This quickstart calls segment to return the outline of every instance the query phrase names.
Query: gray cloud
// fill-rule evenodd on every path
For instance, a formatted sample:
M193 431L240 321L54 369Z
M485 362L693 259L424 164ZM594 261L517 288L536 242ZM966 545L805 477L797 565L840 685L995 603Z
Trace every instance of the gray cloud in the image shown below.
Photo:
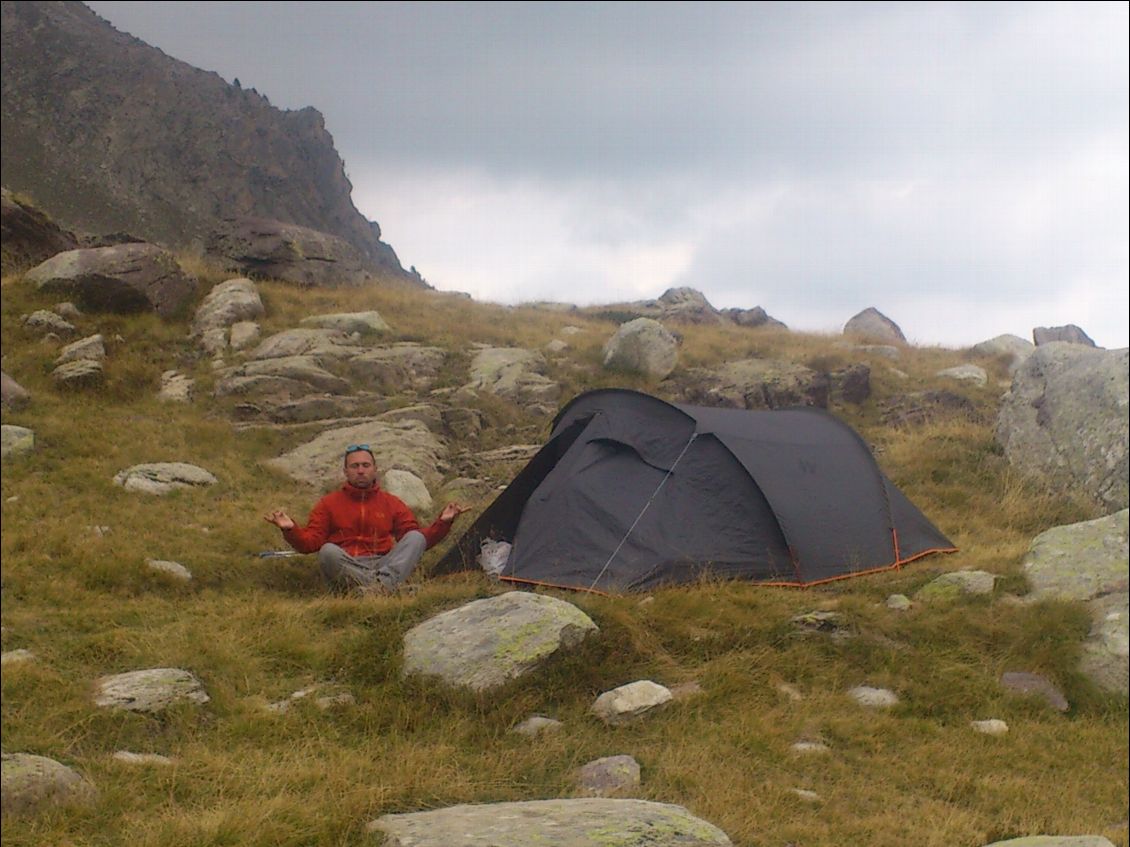
M186 61L256 88L281 107L322 110L354 182L358 206L377 219L402 257L443 288L489 287L490 296L535 299L625 299L620 293L677 282L698 286L720 305L763 305L773 314L800 314L799 329L838 314L837 325L863 306L900 305L928 341L958 338L954 329L935 325L947 316L1000 309L999 330L1027 334L1020 322L1078 323L1110 347L1127 344L1128 6L1104 3L790 4L762 3L95 3L88 4L112 23ZM461 212L492 217L469 245ZM969 333L985 319L960 321ZM538 256L558 259L551 271Z

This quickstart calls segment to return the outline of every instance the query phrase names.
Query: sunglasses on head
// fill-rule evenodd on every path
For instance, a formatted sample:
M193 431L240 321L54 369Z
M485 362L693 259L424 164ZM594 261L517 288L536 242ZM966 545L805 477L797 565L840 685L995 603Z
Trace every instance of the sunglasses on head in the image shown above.
M350 444L345 449L345 456L353 452L364 451L372 453L372 450L369 444Z

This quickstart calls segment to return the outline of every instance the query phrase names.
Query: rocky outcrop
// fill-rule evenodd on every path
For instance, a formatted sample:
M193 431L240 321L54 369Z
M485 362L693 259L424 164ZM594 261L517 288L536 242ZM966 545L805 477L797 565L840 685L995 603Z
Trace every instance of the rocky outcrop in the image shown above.
M1016 370L1011 389L1003 400L996 427L996 437L1011 465L1051 486L1063 486L1081 491L1112 510L1126 508L1130 503L1127 445L1130 401L1130 350L1103 351L1076 344L1055 343L1040 347Z
M801 365L790 362L761 359L747 359L726 363L715 369L693 369L687 372L680 394L684 402L697 405L744 409L776 409L800 405L827 408L831 381L828 376Z
M326 233L349 242L373 273L425 285L418 275L403 270L391 247L380 241L380 227L359 213L351 200L352 187L320 113L312 108L282 112L256 91L229 84L216 74L195 68L113 28L81 3L20 2L3 4L1 156L6 187L28 196L63 226L81 232L127 232L170 247L198 249L220 219L247 215L279 220Z
M7 188L3 188L0 193L0 268L4 274L40 263L58 253L77 248L79 244L75 235L64 230L37 208L12 194Z
M118 313L153 311L166 318L175 316L196 292L197 280L181 268L172 254L153 244L131 243L107 247L80 249L60 253L28 271L24 278L42 291L73 297L85 309Z
M1033 343L1016 335L1004 334L977 344L970 348L970 353L977 356L996 357L1003 357L1007 359L1009 372L1014 372L1019 365L1036 349Z
M481 390L510 401L547 414L553 413L560 394L560 386L545 375L548 368L545 358L538 352L521 348L505 348L489 347L478 350L473 357L470 370L471 381L467 387L473 390Z
M209 235L205 246L206 252L228 270L258 278L281 280L305 287L359 286L374 281L374 272L362 253L344 238L314 229L271 219L245 217L226 221Z
M598 630L590 618L572 604L551 597L521 592L509 592L495 597L475 601L430 619L410 630L404 638L404 674L437 676L447 684L480 692L491 690L532 671L560 650L572 648Z
M231 329L235 323L258 320L266 313L257 288L251 280L244 278L228 279L217 285L206 295L197 309L193 320L191 332L192 336L199 339L206 352L215 355L224 353L229 346Z

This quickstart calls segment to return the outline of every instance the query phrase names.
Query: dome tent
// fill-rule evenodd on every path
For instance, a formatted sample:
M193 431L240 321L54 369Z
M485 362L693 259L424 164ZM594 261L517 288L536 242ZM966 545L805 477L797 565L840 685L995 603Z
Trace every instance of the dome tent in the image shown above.
M930 553L957 549L881 472L866 444L851 428L825 411L811 408L753 411L677 405L626 389L600 389L574 397L556 416L549 440L436 566L435 574L475 568L481 540L489 538L513 543L501 580L610 593L647 590L663 584L691 582L705 575L780 585L803 586L897 567Z

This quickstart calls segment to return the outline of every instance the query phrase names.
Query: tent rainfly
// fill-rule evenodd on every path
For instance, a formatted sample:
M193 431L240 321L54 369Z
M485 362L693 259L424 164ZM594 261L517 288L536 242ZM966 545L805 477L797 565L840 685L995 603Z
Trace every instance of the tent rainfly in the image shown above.
M854 430L825 411L811 408L753 411L676 405L629 389L602 389L581 394L560 410L547 443L438 563L435 574L475 568L483 539L505 540L513 546L500 578L507 581L616 594L693 581L703 576L738 579L773 585L804 586L895 568L934 552L955 552L953 544L883 475L866 444Z

